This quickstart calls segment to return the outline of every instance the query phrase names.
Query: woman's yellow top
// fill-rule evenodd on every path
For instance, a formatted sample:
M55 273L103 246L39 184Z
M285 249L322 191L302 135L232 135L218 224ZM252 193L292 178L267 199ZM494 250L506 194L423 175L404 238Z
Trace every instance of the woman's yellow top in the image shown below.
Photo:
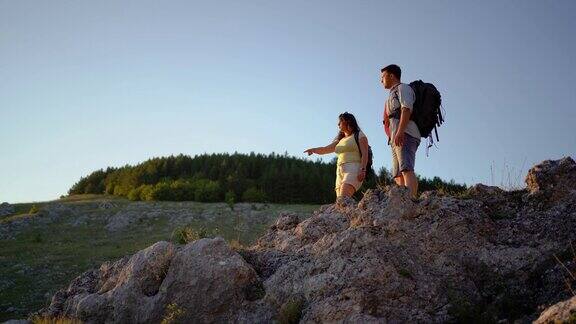
M337 163L340 164L354 162L360 163L361 161L360 151L355 139L354 134L343 138L339 141L335 148L335 152L337 155L338 159ZM360 138L366 137L364 133L360 130L358 138L360 142Z

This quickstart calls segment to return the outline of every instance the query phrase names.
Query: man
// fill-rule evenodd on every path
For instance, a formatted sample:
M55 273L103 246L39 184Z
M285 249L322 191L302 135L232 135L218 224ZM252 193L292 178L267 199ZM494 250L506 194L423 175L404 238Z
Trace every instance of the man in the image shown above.
M418 185L418 181L414 172L415 160L416 151L420 143L420 133L418 128L414 121L410 120L415 99L415 93L409 85L401 83L401 70L399 66L392 64L381 69L381 81L385 89L390 90L389 95L384 107L384 121L385 131L388 137L388 142L391 146L392 154L392 175L397 185L408 187L414 199L417 199Z

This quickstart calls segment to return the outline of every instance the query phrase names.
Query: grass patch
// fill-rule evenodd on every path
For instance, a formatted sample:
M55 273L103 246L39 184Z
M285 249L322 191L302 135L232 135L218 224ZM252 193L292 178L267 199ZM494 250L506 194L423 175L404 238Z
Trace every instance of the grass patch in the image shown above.
M111 195L93 194L80 194L78 195L65 196L55 201L62 202L93 202L114 201L126 201L127 199L120 197Z
M282 305L278 315L278 322L281 324L294 324L299 323L302 316L302 312L304 307L304 301L300 298L292 298L286 302Z
M412 276L408 270L407 269L401 268L402 269L398 269L397 271L399 275L406 278L410 278L411 280Z
M38 212L41 208L48 203L40 203L34 202L36 203L23 203L13 204L14 212L8 215L2 216L0 218L0 223L7 222L21 218L29 216L29 214L34 214Z
M39 208L35 205L37 204L33 204L28 213L31 214L37 214L39 212Z
M245 250L247 247L237 240L233 239L228 241L228 246L229 244L230 248L236 251L238 251Z
M246 299L249 301L253 301L261 299L265 297L266 293L265 289L262 283L263 282L258 281L254 283L245 288L244 292L245 292Z
M188 226L179 227L174 230L171 237L171 241L178 244L185 244L201 239L209 237L214 237L214 234L209 233L207 229L202 226L199 228L194 228L193 226L187 225Z
M16 214L18 215L13 215L5 217L4 218L0 220L0 224L5 223L11 222L16 220L28 218L35 217L34 215L26 214Z
M61 224L51 224L43 227L25 229L13 240L0 241L0 250L4 251L0 263L0 284L3 288L0 297L0 321L16 318L26 317L28 313L39 309L48 305L50 297L58 290L67 286L71 280L85 271L97 267L104 262L110 260L115 260L147 247L153 243L167 238L166 230L143 234L134 232L114 234L108 233L103 227L87 226L74 227ZM18 311L12 314L6 314L3 310L15 307Z
M183 317L185 312L175 303L170 303L166 308L164 317L161 322L161 324L168 324L181 323L180 319Z
M59 199L51 201L20 203L11 204L15 210L12 214L0 217L0 221L7 218L15 216L28 214L33 213L32 211L36 212L44 207L48 204L57 202L60 203L74 203L97 202L112 202L115 204L121 203L125 204L129 201L126 198L109 195L89 194L84 194L80 195L65 196Z

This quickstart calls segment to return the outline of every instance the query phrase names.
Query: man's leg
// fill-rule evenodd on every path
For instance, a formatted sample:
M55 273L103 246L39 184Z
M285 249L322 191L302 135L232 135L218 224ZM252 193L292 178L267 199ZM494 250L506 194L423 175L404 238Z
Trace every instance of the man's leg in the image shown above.
M405 184L409 189L411 193L413 198L415 199L417 198L418 188L418 181L414 171L403 171L402 173L402 177L404 180Z
M420 140L407 134L406 133L405 141L398 155L399 160L399 164L404 183L409 189L413 198L416 199L418 190L418 180L414 172L416 153Z
M405 184L403 177L400 171L399 161L398 156L398 149L393 143L391 147L392 157L392 167L391 174L395 182L398 186L404 186Z

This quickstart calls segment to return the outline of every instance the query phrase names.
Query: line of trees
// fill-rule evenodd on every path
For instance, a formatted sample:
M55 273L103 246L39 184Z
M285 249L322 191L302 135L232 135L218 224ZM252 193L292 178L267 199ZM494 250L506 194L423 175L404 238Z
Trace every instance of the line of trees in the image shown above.
M333 202L335 198L334 187L336 166L335 159L328 164L320 160L312 161L273 153L268 155L260 154L225 154L205 154L192 157L185 155L153 158L134 166L127 165L119 168L110 167L95 171L81 179L70 188L67 194L108 194L126 197L132 200L172 201L231 202L245 201L250 202L297 203L323 204ZM445 188L453 192L465 190L466 186L444 181L436 177L432 180L420 178L420 190ZM388 184L392 182L390 174L385 168L381 168L376 176L372 173L365 182L362 189L374 188L378 182Z

